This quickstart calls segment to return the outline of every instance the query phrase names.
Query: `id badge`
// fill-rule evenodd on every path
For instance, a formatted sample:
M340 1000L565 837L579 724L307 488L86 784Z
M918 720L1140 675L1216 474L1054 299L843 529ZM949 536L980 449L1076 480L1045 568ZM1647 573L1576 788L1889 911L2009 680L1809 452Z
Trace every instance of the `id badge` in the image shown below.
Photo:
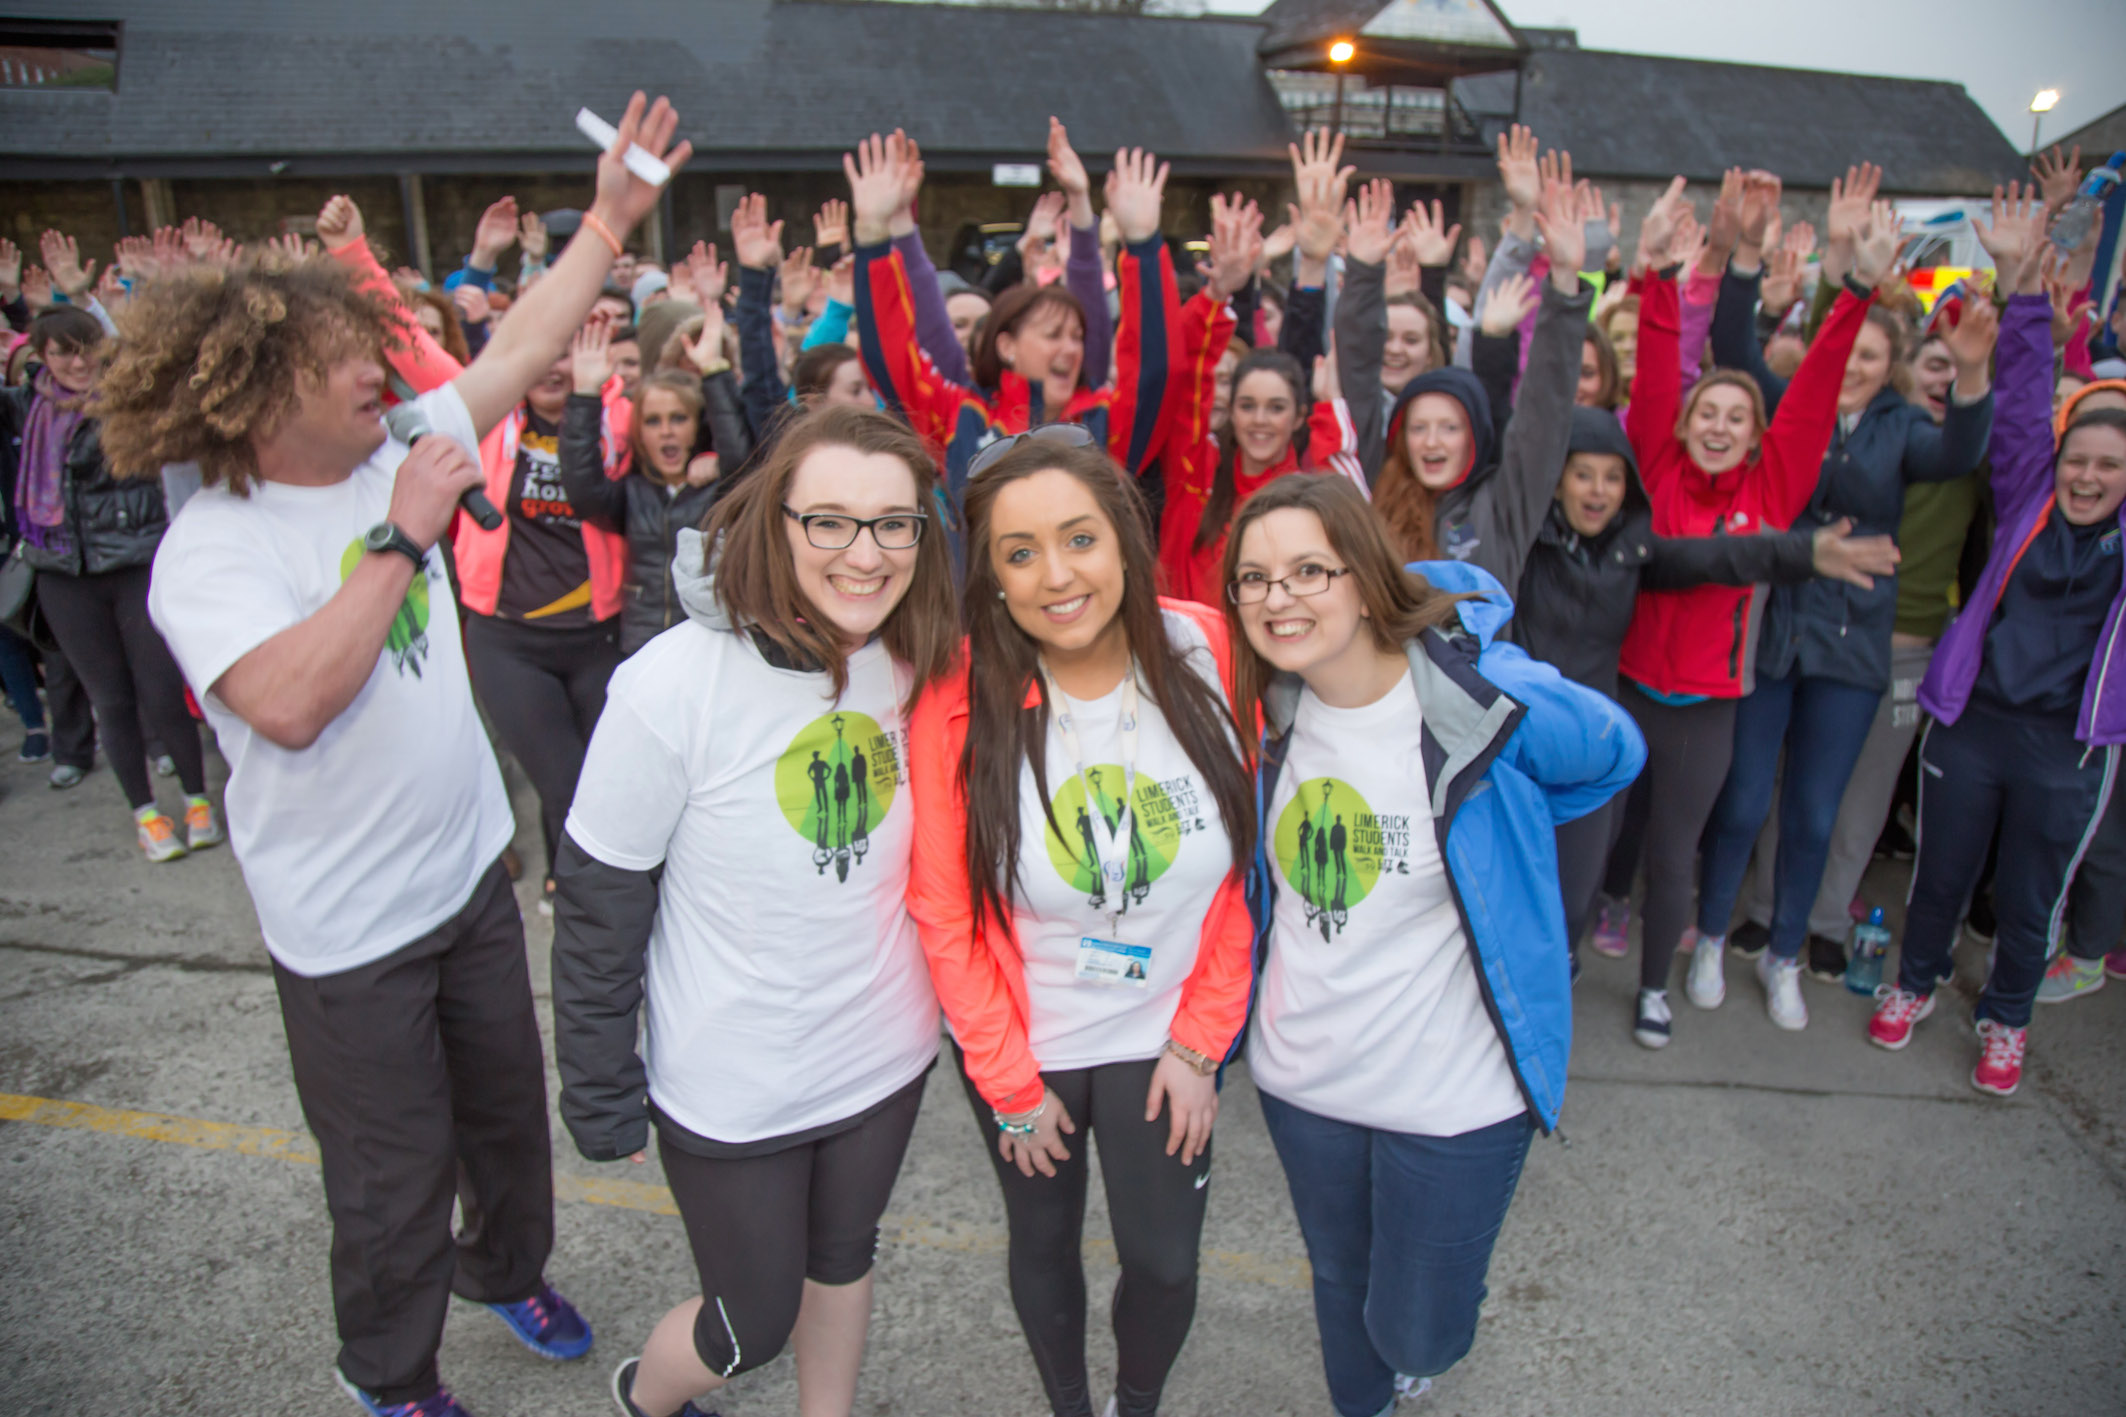
M1087 936L1080 939L1075 978L1080 982L1108 986L1122 985L1141 989L1149 987L1148 971L1152 950L1150 946L1132 945Z

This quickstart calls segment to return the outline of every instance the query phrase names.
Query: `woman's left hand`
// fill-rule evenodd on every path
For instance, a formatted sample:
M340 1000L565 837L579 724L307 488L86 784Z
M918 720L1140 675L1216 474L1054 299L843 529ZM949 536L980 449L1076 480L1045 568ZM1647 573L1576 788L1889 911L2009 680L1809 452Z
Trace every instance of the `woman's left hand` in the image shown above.
M1166 1151L1171 1156L1179 1150L1181 1163L1188 1166L1207 1146L1218 1109L1218 1093L1214 1076L1202 1076L1174 1053L1163 1053L1156 1063L1147 1100L1146 1121L1156 1121L1163 1099L1170 1105L1170 1133Z

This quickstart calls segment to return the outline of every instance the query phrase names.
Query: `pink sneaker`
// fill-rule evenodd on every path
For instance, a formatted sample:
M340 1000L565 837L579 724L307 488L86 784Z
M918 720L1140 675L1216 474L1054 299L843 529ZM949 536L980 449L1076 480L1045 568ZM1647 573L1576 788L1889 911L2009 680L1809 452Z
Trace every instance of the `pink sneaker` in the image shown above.
M1931 1014L1935 1006L1933 994L1919 996L1889 983L1878 987L1876 1009L1868 1027L1869 1040L1880 1047L1893 1051L1901 1050L1909 1043L1914 1025Z
M1683 931L1679 938L1677 949L1678 955L1690 955L1694 953L1700 938L1700 932L1696 926L1690 926Z
M2027 1044L2027 1029L2009 1027L1989 1019L1981 1019L1976 1026L1982 1045L1981 1057L1972 1074L1972 1085L1980 1091L2003 1097L2011 1096L2018 1090Z
M2106 954L2104 961L2105 971L2112 978L2126 980L2126 947Z
M1628 937L1632 916L1632 908L1628 899L1617 900L1605 895L1598 897L1598 914L1592 933L1592 948L1605 957L1618 958L1625 956L1629 949Z

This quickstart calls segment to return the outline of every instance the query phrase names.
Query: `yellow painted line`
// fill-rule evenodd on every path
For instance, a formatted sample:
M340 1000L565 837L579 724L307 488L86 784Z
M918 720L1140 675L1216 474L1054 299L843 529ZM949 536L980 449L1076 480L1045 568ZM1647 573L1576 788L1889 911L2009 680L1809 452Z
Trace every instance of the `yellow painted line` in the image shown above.
M309 1166L320 1164L314 1139L305 1133L0 1092L0 1122L20 1122L56 1129L86 1131L205 1150L228 1151ZM1007 1238L1001 1228L887 1213L882 1219L882 1243L966 1254L1002 1254ZM554 1177L556 1199L674 1217L678 1210L667 1187L615 1179L578 1177L557 1172ZM1200 1266L1204 1277L1284 1288L1309 1289L1310 1272L1304 1260L1282 1260L1243 1252L1203 1249ZM1086 1252L1111 1264L1114 1258L1111 1241L1088 1238Z

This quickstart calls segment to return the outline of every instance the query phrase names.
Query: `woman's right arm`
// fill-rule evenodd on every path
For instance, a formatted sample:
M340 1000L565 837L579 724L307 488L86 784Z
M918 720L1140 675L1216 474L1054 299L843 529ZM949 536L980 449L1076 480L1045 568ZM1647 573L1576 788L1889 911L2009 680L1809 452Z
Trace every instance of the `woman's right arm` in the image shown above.
M1369 487L1378 474L1386 454L1385 419L1386 394L1380 378L1386 336L1385 261L1392 238L1392 197L1382 197L1371 182L1359 191L1355 221L1349 223L1350 248L1334 310L1334 340L1338 379L1358 438L1357 453Z
M1996 264L2000 288L2008 292L1996 343L1993 416L1989 450L1994 503L2004 521L2051 478L2055 451L2052 411L2054 367L2050 328L2051 306L2042 289L2041 253L2045 244L2045 214L2042 205L2011 188L2005 199L1996 191L1991 222L1972 221L1979 237Z
M776 272L782 261L781 222L768 223L764 196L750 193L740 201L732 216L733 253L739 261L739 294L734 310L744 376L741 395L754 439L762 438L787 401L787 388L780 374L774 344L772 307ZM646 362L655 360L658 352L643 350ZM736 468L736 463L726 463L727 470Z
M366 241L361 214L351 198L337 196L329 200L317 219L317 232L330 257L348 269L358 290L387 300L400 319L403 345L385 350L386 363L417 393L425 393L454 381L465 370L407 311L396 287Z
M625 533L625 480L607 478L603 450L603 401L597 393L574 392L565 402L558 440L559 473L571 504L580 517L603 530Z

